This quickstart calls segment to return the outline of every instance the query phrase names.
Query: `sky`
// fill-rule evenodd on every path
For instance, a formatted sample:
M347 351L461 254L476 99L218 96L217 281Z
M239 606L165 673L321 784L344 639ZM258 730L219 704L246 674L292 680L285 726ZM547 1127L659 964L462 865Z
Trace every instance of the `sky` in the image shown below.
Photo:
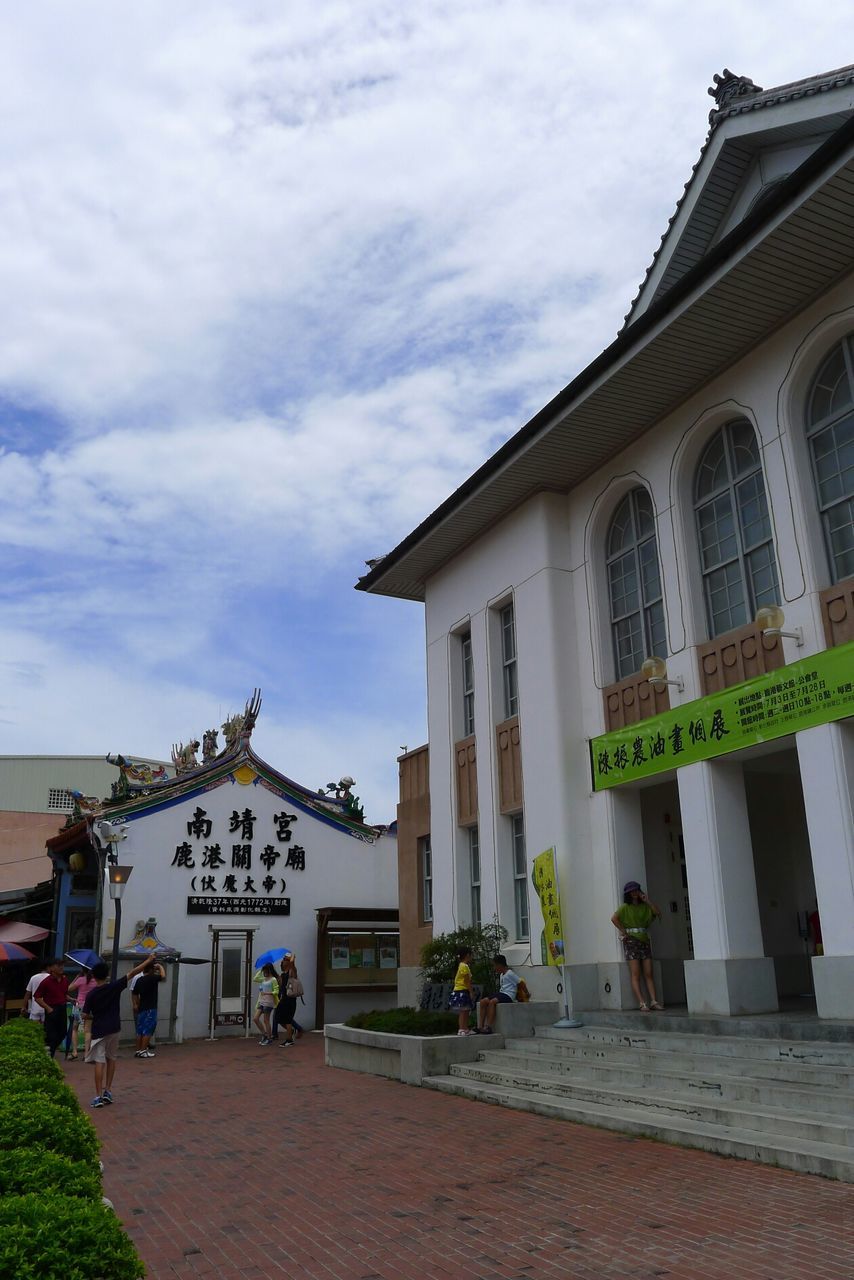
M171 746L217 726L259 686L264 702L252 745L274 767L312 788L351 774L372 822L394 818L398 753L426 741L423 606L354 591L367 560L386 553L615 337L706 137L711 77L726 66L767 88L854 61L854 10L837 0L821 4L586 0L313 0L188 0L127 5L53 1L0 10L0 754L136 754L168 759Z

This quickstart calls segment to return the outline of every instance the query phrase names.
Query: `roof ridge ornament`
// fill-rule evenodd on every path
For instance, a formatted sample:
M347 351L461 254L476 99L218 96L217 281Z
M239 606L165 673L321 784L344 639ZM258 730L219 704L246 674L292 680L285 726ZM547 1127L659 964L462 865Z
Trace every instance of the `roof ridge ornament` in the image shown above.
M247 699L243 713L230 716L221 726L225 741L225 747L220 754L220 758L235 753L242 745L248 745L253 730L256 724L262 701L260 688L255 688L251 697Z
M734 99L750 96L763 92L762 87L754 83L749 77L737 75L725 67L722 73L713 75L714 84L706 92L715 99L716 107L710 114L710 121L714 119L715 115L729 106Z

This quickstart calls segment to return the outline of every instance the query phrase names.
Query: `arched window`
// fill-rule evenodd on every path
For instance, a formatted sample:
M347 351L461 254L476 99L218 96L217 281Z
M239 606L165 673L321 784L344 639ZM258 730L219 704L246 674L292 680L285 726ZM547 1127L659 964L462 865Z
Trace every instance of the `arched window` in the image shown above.
M705 597L710 635L715 636L751 621L759 605L780 603L776 561L757 439L750 423L741 419L728 423L715 434L703 452L696 473L694 499Z
M647 656L666 656L666 636L654 517L651 499L645 487L638 487L627 494L618 507L612 519L607 536L607 563L610 611L617 677L621 679L638 671Z
M838 581L854 573L854 335L849 335L833 349L819 370L810 390L807 413L807 429L819 510L821 515L832 579Z

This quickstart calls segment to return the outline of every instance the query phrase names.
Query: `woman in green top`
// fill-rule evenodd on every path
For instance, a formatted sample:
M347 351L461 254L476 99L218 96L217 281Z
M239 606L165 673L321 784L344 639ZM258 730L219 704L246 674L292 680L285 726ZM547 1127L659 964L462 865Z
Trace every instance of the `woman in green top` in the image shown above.
M630 972L630 980L641 1011L661 1010L664 1006L658 1002L654 984L652 955L648 930L650 924L661 917L660 909L647 898L638 882L630 881L624 885L624 902L611 917L611 921L620 932ZM651 998L647 1004L641 986L641 973Z

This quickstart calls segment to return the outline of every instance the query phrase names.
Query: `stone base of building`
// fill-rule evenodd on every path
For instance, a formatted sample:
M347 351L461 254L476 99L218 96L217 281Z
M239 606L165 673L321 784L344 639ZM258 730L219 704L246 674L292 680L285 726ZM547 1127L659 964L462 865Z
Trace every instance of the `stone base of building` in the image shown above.
M609 961L590 967L595 969L597 986L594 998L596 1002L583 1007L590 1009L617 1010L632 1010L638 1008L638 1002L631 985L629 966L625 961ZM658 961L653 960L653 976L659 1001L662 1001L662 978L661 967Z
M420 967L412 966L408 967L400 967L397 974L398 992L398 1007L419 1007L423 979Z
M779 1009L773 960L765 957L743 959L685 960L684 967L688 1012L694 1014L714 1014L729 1016L768 1012L775 1012Z
M854 1019L854 955L842 955L840 956L813 956L812 961L812 970L818 1017L836 1019Z

